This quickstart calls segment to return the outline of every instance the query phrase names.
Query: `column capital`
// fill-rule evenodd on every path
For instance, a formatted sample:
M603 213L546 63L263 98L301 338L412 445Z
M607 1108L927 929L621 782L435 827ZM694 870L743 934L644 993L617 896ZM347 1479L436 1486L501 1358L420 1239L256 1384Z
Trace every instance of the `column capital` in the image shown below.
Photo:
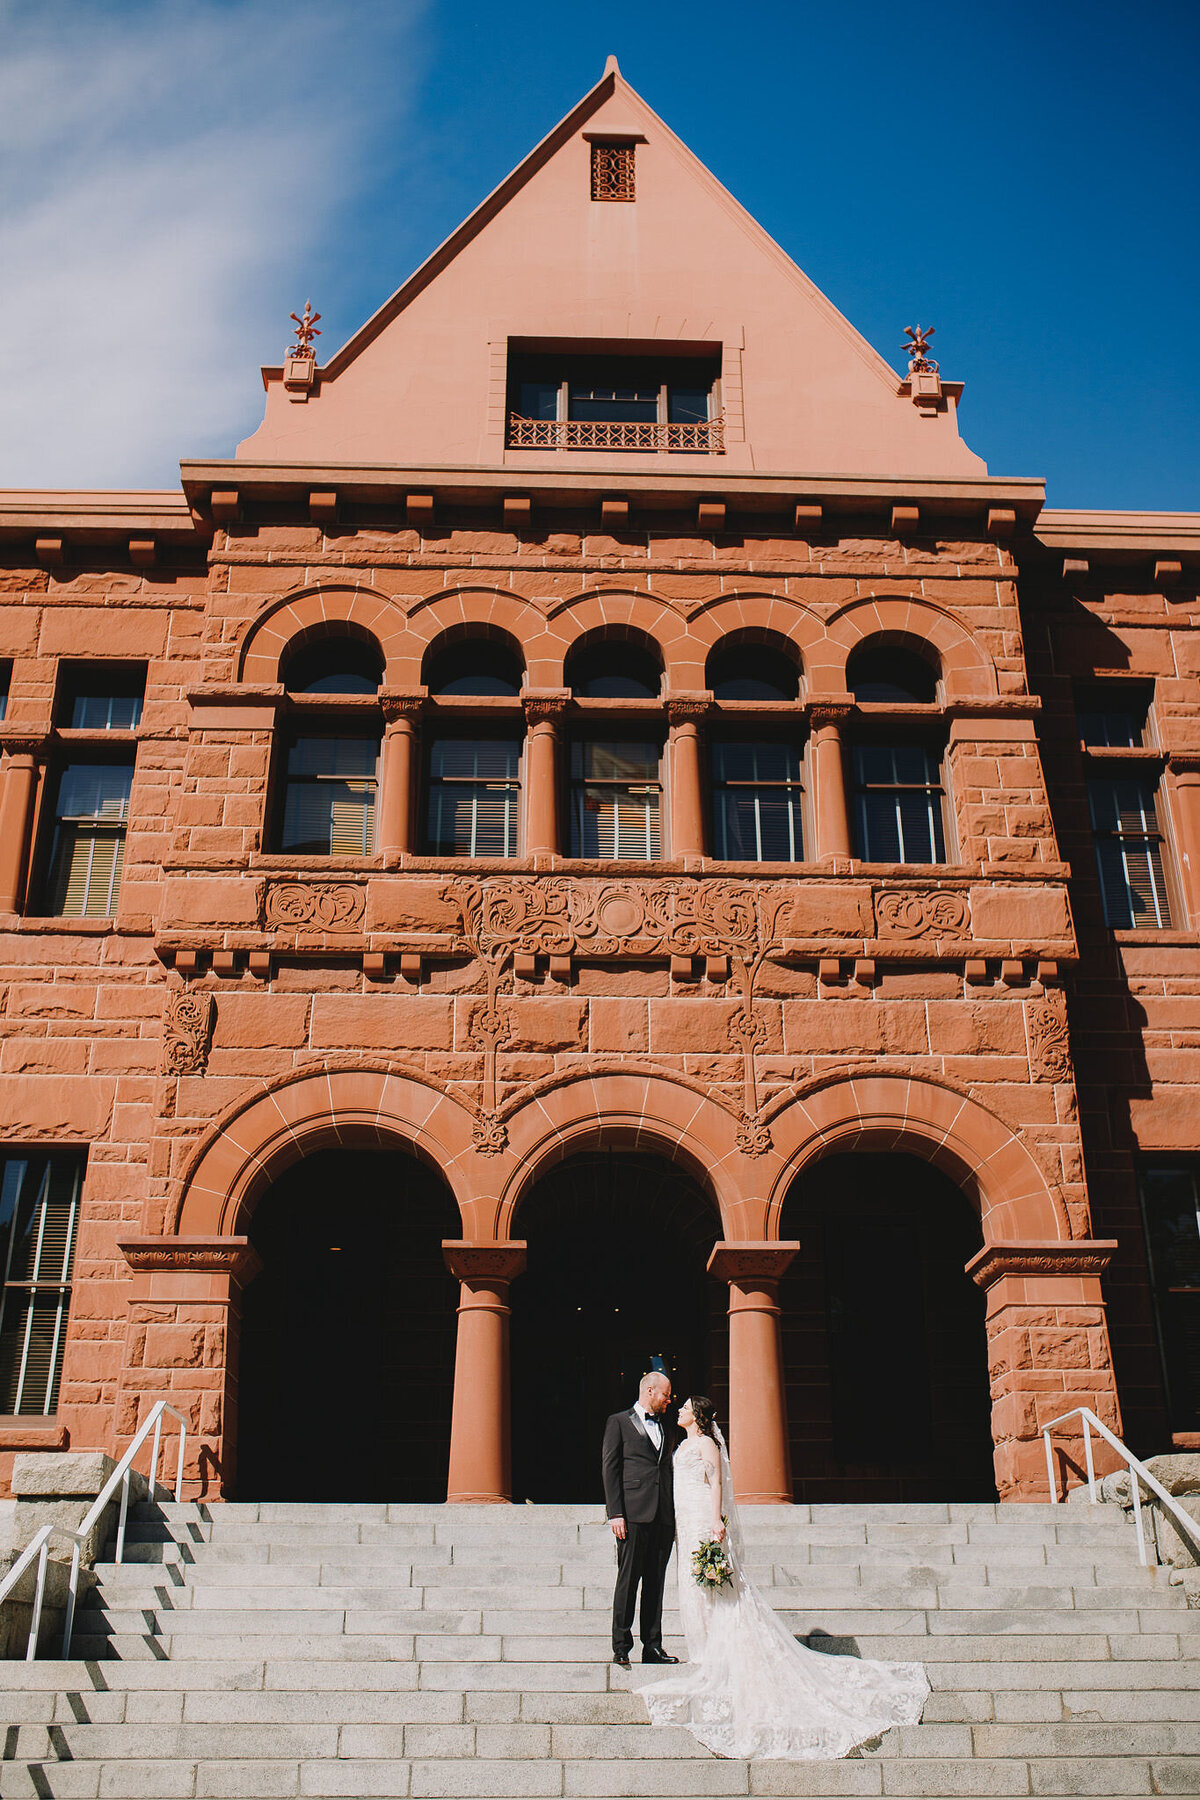
M388 725L414 720L421 715L429 696L427 686L408 689L383 687L380 691L380 702L385 720Z
M855 703L853 696L847 694L823 696L812 699L807 709L811 728L815 730L844 727L854 713Z
M524 1240L489 1241L467 1240L444 1240L442 1247L447 1267L457 1279L468 1282L508 1282L521 1273L525 1267L527 1244Z
M965 1265L965 1270L977 1284L986 1289L1007 1276L1100 1276L1117 1248L1117 1240L1011 1240L987 1245Z
M709 714L713 705L713 694L707 690L691 691L676 690L665 693L663 700L669 723L672 727L697 724Z
M48 745L48 733L16 729L6 731L0 728L0 748L10 757L21 756L36 757L45 753Z
M261 1260L247 1236L178 1236L138 1237L119 1240L118 1246L132 1270L141 1273L223 1274L228 1276L243 1286L262 1268Z
M531 725L547 723L555 724L560 719L572 697L570 689L537 689L525 687L520 694L527 722Z
M734 1283L776 1280L783 1275L801 1248L800 1241L726 1241L716 1243L706 1265L709 1273Z

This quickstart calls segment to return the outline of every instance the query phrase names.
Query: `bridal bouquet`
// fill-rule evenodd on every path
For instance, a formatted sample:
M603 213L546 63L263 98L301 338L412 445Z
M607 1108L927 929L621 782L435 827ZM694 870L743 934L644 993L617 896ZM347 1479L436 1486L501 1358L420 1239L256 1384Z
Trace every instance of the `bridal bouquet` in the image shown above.
M703 1588L718 1588L732 1581L733 1571L724 1545L714 1540L704 1540L692 1554L694 1580Z

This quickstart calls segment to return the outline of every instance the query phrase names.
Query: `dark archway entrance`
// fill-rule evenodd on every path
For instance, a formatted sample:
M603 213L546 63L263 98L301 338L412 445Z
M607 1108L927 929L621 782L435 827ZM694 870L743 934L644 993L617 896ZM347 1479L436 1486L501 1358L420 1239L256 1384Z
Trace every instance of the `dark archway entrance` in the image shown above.
M440 1177L404 1152L329 1150L312 1154L288 1170L260 1200L249 1233L264 1266L245 1293L239 1355L237 1498L244 1499L437 1501L446 1495L458 1286L443 1264L442 1240L460 1236L459 1211Z
M718 1214L695 1180L669 1160L635 1153L597 1152L570 1158L540 1180L521 1204L513 1230L528 1243L528 1267L512 1288L513 1498L540 1501L586 1501L601 1498L600 1453L604 1421L611 1412L633 1403L639 1377L654 1355L662 1355L678 1391L711 1391L723 1414L727 1375L727 1285L708 1278L705 1263L719 1232Z
M796 1179L784 1205L780 1235L800 1241L803 1249L780 1285L794 1495L798 1502L995 1499L984 1297L963 1268L983 1243L977 1212L954 1181L918 1156L889 1152L830 1155Z

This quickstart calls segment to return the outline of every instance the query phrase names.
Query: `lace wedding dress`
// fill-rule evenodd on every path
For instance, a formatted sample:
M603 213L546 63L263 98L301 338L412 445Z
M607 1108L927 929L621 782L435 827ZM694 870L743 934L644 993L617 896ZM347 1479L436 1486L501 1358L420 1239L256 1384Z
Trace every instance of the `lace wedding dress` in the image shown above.
M692 1577L691 1552L711 1535L713 1511L707 1471L698 1439L686 1439L674 1456L677 1570L681 1621L688 1648L689 1663L657 1679L648 1674L634 1681L655 1724L684 1725L705 1747L723 1757L835 1760L894 1725L918 1722L930 1687L920 1664L894 1664L810 1651L795 1638L744 1574L744 1553L725 1448L721 1442L722 1497L728 1522L726 1545L734 1581L714 1591L700 1589Z

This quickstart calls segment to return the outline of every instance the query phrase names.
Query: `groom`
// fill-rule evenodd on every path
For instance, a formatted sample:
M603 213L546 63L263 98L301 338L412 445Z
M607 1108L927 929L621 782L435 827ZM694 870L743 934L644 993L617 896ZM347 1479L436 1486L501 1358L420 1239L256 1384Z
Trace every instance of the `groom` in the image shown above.
M643 1664L678 1662L662 1648L662 1610L665 1575L674 1537L672 1456L676 1435L666 1419L672 1388L666 1375L655 1372L642 1376L638 1399L632 1409L609 1416L604 1436L602 1462L607 1516L617 1544L618 1571L614 1599L612 1628L613 1664L628 1669L633 1639L632 1625L638 1585L641 1589L640 1628Z

